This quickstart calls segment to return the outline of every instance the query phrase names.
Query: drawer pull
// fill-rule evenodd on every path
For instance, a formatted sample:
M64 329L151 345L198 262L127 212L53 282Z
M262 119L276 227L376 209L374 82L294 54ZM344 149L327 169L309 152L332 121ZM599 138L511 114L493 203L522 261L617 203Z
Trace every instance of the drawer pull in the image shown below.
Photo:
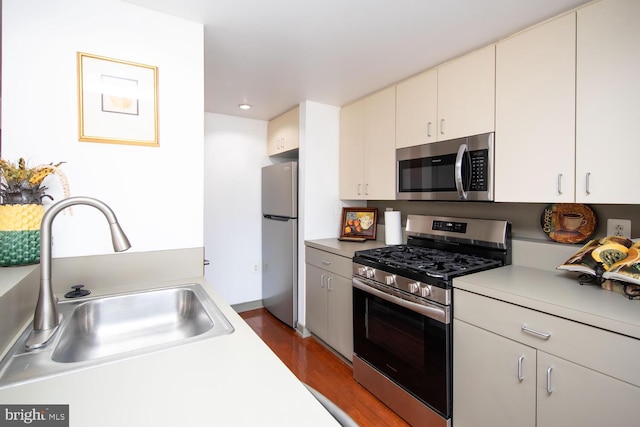
M550 394L553 392L553 389L551 385L551 373L553 369L553 367L549 367L547 370L547 393Z
M530 328L526 325L522 325L521 329L524 332L546 340L550 338L551 334L549 333L541 332Z
M524 355L523 355L519 357L518 362L518 378L521 383L524 379L522 368L523 366L523 362L525 358Z
M326 260L323 260L321 261L323 265L331 265L331 262Z

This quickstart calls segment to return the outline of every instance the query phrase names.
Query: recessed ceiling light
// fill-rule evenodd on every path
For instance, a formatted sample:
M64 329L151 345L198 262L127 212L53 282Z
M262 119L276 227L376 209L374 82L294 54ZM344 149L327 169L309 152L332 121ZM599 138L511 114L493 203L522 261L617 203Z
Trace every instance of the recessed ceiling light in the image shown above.
M252 107L251 104L243 103L241 104L239 104L239 108L245 110L247 110L251 108Z

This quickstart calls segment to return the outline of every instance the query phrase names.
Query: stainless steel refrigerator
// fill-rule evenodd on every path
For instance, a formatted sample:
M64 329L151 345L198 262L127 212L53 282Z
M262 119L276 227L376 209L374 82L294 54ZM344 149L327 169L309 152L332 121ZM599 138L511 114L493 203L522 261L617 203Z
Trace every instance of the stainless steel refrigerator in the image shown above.
M298 258L297 254L298 218L298 171L297 162L287 162L264 167L262 171L262 260L263 266L262 289L263 306L271 313L285 323L295 329L297 321L297 266Z

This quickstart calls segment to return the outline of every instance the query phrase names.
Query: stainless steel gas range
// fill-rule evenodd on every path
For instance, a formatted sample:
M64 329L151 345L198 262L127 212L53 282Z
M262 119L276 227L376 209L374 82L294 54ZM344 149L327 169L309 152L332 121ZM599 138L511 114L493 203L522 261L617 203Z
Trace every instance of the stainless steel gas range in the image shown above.
M413 426L450 426L452 410L452 285L454 277L499 267L511 263L510 225L507 221L412 215L408 215L406 228L408 239L406 245L388 246L370 250L357 251L353 259L354 378Z

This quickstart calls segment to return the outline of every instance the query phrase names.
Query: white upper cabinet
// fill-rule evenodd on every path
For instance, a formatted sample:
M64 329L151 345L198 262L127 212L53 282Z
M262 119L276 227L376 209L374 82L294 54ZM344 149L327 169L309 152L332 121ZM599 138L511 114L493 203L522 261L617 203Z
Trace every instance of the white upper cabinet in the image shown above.
M604 0L577 10L577 44L576 177L576 201L582 203L610 203L633 204L640 203L640 194L635 187L640 149L640 52L640 0Z
M495 89L495 45L491 45L451 61L439 67L427 71L401 82L397 86L396 133L396 147L400 148L447 140L494 131Z
M395 121L396 99L396 87L392 86L366 98L365 113L365 198L372 200L394 200L396 191L395 162Z
M287 112L275 118L268 123L268 155L272 156L285 153L299 148L299 107L295 107Z
M396 98L396 148L415 146L437 141L437 70L433 69L419 74L398 84Z
M341 199L354 200L364 199L364 169L365 135L364 131L365 127L365 101L363 99L342 107L340 113L340 135L339 180L340 184L339 195Z
M437 69L438 89L438 132L437 139L441 141L490 132L494 131L495 121L495 45L492 44L444 64Z
M341 108L340 139L340 198L349 200L395 200L395 85Z
M495 200L499 202L574 202L575 116L575 70L576 18L573 12L527 30L497 44L496 53Z

